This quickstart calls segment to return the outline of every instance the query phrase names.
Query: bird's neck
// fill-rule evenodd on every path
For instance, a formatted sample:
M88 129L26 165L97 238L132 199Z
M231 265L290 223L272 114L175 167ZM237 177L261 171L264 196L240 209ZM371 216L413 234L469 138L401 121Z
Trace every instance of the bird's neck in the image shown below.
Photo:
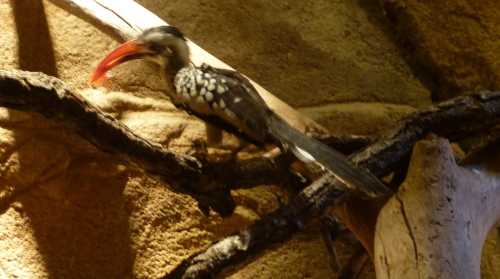
M185 41L180 41L180 40L175 43L170 48L172 52L168 61L167 70L173 77L181 69L191 64L190 55L190 51L188 46Z
M191 61L187 60L187 61L178 57L173 57L169 59L168 64L166 71L172 76L176 76L174 75L181 69L189 65Z

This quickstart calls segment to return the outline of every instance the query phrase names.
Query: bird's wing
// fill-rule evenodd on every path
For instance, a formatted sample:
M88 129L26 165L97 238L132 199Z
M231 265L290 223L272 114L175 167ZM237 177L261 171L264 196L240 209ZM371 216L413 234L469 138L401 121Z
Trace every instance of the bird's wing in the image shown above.
M251 83L242 75L234 71L216 68L204 64L200 67L204 72L208 73L217 80L225 79L225 84L228 89L226 93L216 96L224 102L227 109L224 113L232 113L238 121L233 121L225 115L219 115L234 125L244 133L248 134L255 141L262 143L269 141L267 128L269 116L272 112L264 101L257 92Z
M263 107L268 108L267 104L264 100L256 90L249 80L249 79L240 73L236 71L227 69L216 68L204 63L201 66L201 68L208 72L227 77L233 79L237 81L244 86L246 90L248 95L257 103Z

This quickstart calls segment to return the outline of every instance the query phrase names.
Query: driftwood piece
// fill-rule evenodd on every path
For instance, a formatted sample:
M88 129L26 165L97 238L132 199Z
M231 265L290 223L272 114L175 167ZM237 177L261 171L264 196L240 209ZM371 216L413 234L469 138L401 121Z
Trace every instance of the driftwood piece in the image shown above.
M394 129L387 131L381 139L364 150L353 155L353 161L366 167L375 174L381 176L399 168L406 168L406 164L401 166L402 158L409 155L414 143L428 133L433 133L451 140L459 140L469 136L488 131L498 122L500 100L497 93L487 92L482 92L455 98L416 112L403 119ZM374 200L366 201L353 197L339 204L336 209L336 215L356 236L363 244L370 255L373 255L373 241L375 226L375 213L384 204L384 200Z
M494 159L469 167L459 167L455 162L451 148L447 141L442 139L434 139L420 142L415 146L407 178L396 195L392 197L380 212L376 228L374 261L378 278L480 278L480 263L482 247L488 232L496 225L500 224L500 174L497 167L500 153L496 147Z

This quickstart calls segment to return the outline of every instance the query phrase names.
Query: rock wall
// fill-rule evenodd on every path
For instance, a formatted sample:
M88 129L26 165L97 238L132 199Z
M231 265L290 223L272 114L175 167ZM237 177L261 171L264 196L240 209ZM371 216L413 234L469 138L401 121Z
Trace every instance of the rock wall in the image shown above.
M466 92L484 89L494 90L499 88L500 82L500 67L498 63L500 56L499 48L500 44L499 30L500 22L498 1L451 0L443 1L393 0L382 0L390 19L396 28L400 40L406 43L406 54L413 56L414 61L421 66L423 71L428 72L426 76L433 79L431 90L437 99L446 99Z

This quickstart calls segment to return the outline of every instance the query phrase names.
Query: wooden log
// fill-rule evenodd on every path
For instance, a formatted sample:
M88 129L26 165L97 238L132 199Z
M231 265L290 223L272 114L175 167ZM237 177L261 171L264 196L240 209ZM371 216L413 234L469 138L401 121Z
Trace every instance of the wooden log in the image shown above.
M468 167L457 166L449 143L443 139L433 139L420 142L415 146L407 178L396 195L391 198L381 211L376 225L374 258L377 278L444 278L480 278L480 264L482 247L488 232L496 225L500 224L500 173L497 166L500 159L500 152L493 153L489 152L489 158L494 154L494 160L483 161Z

